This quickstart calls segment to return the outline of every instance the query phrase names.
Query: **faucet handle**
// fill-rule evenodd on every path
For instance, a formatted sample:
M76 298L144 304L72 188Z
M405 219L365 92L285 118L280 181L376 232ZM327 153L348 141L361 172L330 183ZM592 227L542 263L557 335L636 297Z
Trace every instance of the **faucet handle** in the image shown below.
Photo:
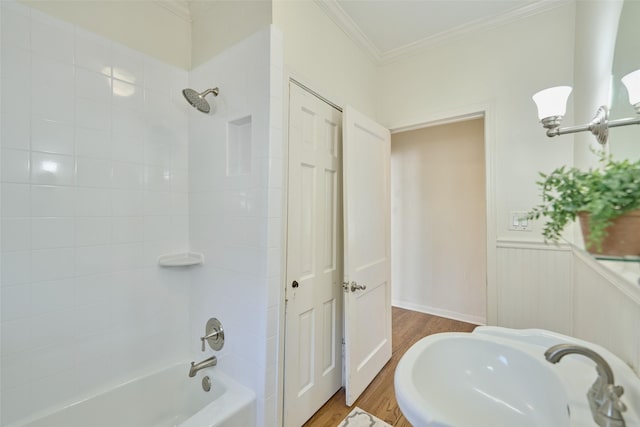
M200 338L202 343L201 347L201 351L204 352L205 350L205 342L207 342L212 349L216 351L221 350L224 344L224 330L219 320L215 318L210 318L207 322L205 329L205 335Z
M624 392L624 388L620 385L616 385L612 387L609 387L608 391L608 395L613 402L615 407L618 411L623 412L627 410L626 406L620 399L620 398Z
M626 411L627 407L620 399L624 391L623 386L616 386L610 385L606 388L605 395L606 397L598 409L598 412L608 418L613 419L622 419L622 412Z

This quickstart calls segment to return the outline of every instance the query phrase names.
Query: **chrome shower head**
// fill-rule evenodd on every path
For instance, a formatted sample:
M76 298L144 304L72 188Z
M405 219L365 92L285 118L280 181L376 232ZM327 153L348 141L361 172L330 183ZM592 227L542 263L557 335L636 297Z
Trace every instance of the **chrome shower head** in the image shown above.
M216 87L217 88L208 89L201 93L189 88L182 90L183 95L188 102L195 108L204 113L210 113L210 104L203 98L207 95L211 93L215 96L217 96L220 90Z

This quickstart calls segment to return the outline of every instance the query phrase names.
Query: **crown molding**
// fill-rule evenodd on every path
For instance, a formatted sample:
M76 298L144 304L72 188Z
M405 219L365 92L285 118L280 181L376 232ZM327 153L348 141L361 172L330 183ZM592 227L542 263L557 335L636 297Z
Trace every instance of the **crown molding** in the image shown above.
M332 20L361 48L377 63L382 62L382 53L370 40L360 28L353 20L335 0L315 0L316 3L325 13Z
M434 35L382 53L380 63L389 63L420 50L432 48L460 38L468 34L500 25L508 24L538 14L550 11L565 5L571 2L571 0L541 0L534 3L488 18L479 19L471 22Z
M154 4L155 4L167 10L186 22L191 24L192 20L192 17L189 5L187 0L152 0Z
M522 7L514 9L493 17L479 19L451 29L384 52L380 51L338 3L337 0L315 0L322 10L361 48L379 65L392 62L420 50L433 48L459 38L470 33L499 25L503 25L558 8L572 2L574 0L540 0Z

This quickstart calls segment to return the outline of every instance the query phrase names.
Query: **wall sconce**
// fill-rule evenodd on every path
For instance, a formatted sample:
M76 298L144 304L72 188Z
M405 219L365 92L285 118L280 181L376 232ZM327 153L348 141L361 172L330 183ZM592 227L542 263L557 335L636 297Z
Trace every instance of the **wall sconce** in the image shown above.
M543 90L533 95L533 99L537 106L539 118L547 132L545 133L550 137L589 130L601 145L607 144L609 128L636 124L640 124L640 118L625 118L610 121L608 108L604 105L599 107L593 119L588 124L561 128L560 125L566 111L566 104L572 88L568 86L561 86ZM640 115L640 70L636 70L621 79L627 90L630 104L634 106L636 112Z

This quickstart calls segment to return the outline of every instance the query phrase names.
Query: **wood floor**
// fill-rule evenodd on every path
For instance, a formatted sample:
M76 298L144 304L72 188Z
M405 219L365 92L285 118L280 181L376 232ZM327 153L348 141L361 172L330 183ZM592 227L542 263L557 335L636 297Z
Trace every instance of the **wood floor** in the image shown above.
M403 416L397 404L394 391L394 372L400 358L418 340L433 333L453 331L464 332L472 332L476 325L407 310L394 307L392 313L392 358L358 399L354 405L367 411L393 426L411 427L411 425ZM303 426L308 427L336 427L353 408L345 406L345 394L342 388Z

